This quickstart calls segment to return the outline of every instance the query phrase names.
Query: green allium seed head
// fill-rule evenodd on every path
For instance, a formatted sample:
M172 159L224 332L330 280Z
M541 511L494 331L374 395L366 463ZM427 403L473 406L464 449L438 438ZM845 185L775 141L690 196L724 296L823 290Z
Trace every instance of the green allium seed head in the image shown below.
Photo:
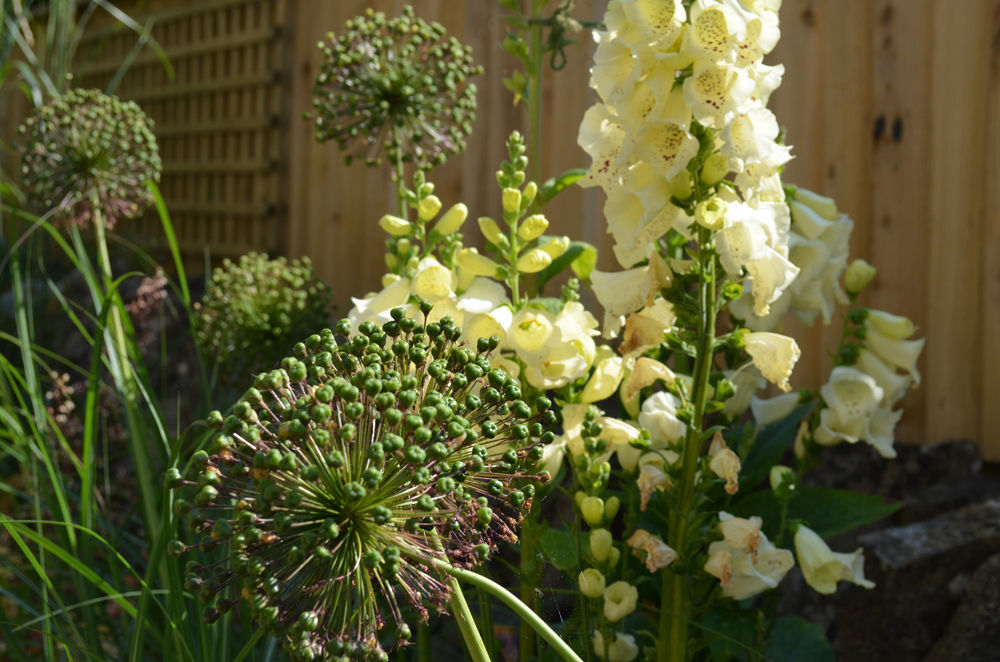
M95 203L110 229L119 218L132 218L142 213L152 202L152 196L145 185L147 181L159 182L161 161L152 131L152 122L134 102L126 102L94 90L73 90L41 107L20 126L23 184L31 203L41 210L53 210L54 220L85 226L93 220Z
M329 324L331 290L315 275L309 257L289 261L284 258L270 259L261 253L248 253L234 262L227 259L212 274L201 302L196 304L193 322L195 338L203 355L214 361L223 380L242 381L252 372L271 367L293 348L295 342L313 330Z
M379 164L383 152L390 163L413 162L419 170L425 170L464 150L475 117L476 87L467 79L483 71L472 58L471 49L454 38L449 38L440 23L428 23L414 16L413 7L405 6L401 17L387 19L383 13L370 10L363 16L350 20L340 35L329 34L319 45L323 55L323 62L313 90L316 136L319 141L335 140L349 162L359 157L369 165Z
M533 424L546 417L548 400L532 403L482 398L476 393L513 387L517 381L490 367L488 347L480 352L459 342L461 331L449 317L431 326L403 317L400 310L387 325L362 324L352 337L340 338L328 329L305 340L298 354L283 360L281 368L261 375L218 432L233 443L212 446L218 451L192 464L194 474L180 481L168 475L168 484L193 493L192 531L203 536L201 543L172 545L174 554L228 544L229 567L208 564L190 569L191 583L208 589L200 592L214 601L242 595L259 625L283 636L293 659L333 660L350 648L361 659L386 659L385 651L409 637L402 610L409 605L425 618L429 608L443 608L448 595L447 577L434 563L435 559L468 569L486 559L501 540L512 540L539 477L534 473L543 429ZM400 341L422 352L394 352L392 346ZM477 378L468 378L470 364L479 366ZM337 330L350 332L349 323L340 323Z

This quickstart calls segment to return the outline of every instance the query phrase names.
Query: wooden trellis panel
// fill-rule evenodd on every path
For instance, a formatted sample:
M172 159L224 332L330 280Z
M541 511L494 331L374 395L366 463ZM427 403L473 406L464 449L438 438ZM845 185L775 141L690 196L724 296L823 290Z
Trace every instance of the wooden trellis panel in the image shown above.
M154 14L135 17L141 22L152 20L152 33L165 50L176 73L172 80L152 50L146 48L134 61L115 90L115 95L136 101L153 120L164 166L161 187L183 252L190 262L199 264L207 253L210 257L235 256L251 250L280 252L287 197L285 186L286 69L285 0L210 0L174 4L154 3ZM88 31L78 53L83 58L96 51L97 57L81 61L76 87L104 88L137 40L132 31L110 26ZM149 214L138 222L121 226L121 230L154 247L163 235L156 215Z

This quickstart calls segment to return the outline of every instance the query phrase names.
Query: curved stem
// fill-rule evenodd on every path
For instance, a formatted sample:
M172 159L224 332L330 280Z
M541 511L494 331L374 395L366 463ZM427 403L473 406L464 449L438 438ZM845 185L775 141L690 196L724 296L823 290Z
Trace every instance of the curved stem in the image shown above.
M460 579L472 585L485 590L508 606L520 618L531 626L554 650L562 659L568 662L582 662L581 658L544 621L513 594L502 586L484 576L452 566L444 561L435 559L432 563L450 575L456 580Z
M468 651L474 662L491 662L488 652L457 579L453 575L450 581L451 595L450 605Z

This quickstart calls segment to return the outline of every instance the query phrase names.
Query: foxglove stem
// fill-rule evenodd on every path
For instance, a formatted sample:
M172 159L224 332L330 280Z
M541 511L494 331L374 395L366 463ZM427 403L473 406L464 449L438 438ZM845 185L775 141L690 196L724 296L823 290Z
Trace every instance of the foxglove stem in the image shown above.
M438 559L434 559L432 563L453 577L485 590L508 606L511 610L537 632L554 650L565 662L582 662L581 658L542 619L512 593L502 586L482 575L455 567Z
M686 562L687 547L686 542L689 517L693 502L696 472L702 443L702 428L713 356L716 318L716 255L710 247L712 232L699 227L698 234L700 272L699 291L699 340L692 383L693 413L684 444L680 483L677 495L676 508L670 513L669 545L680 553ZM659 640L664 643L659 650L659 662L685 662L687 658L688 618L691 611L687 576L663 570L663 593L659 629Z

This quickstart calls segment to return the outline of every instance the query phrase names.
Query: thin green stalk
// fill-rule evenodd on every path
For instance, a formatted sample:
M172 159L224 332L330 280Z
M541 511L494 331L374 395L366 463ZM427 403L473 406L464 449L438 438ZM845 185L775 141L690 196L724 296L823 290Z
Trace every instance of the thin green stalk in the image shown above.
M417 658L418 662L431 662L431 646L430 629L428 625L424 623L419 623L417 631Z
M451 566L447 562L436 559L432 563L449 574L455 582L459 579L476 587L481 587L505 604L518 616L532 628L552 647L555 653L568 662L582 662L581 658L569 647L549 625L511 592L494 581L476 573Z
M399 218L408 220L408 210L406 200L405 166L403 162L401 150L394 163L394 172L397 208Z
M450 580L451 596L450 606L468 651L474 662L491 662L487 650L457 579L453 575Z
M474 662L491 662L490 657L461 588L456 578L452 576L449 581L451 592L450 606L467 649ZM431 540L433 546L439 551L443 551L443 547L439 538L435 534ZM444 567L451 567L446 563L434 560L435 563L439 563Z
M695 360L692 388L694 411L686 435L682 461L681 478L677 493L676 507L670 514L669 545L684 556L686 552L687 529L694 496L696 472L701 449L703 423L710 375L714 352L716 313L715 254L709 247L711 231L699 227L698 234L700 273L698 298L699 310L699 343ZM663 571L659 640L662 644L659 650L659 662L685 662L687 658L688 626L691 607L687 575Z
M530 511L522 524L522 534L520 538L520 591L521 601L529 607L534 614L538 612L538 602L536 594L537 580L539 569L537 561L537 542L538 538L534 530L538 517L538 499L532 503ZM522 620L519 630L519 649L520 659L525 660L531 659L535 654L535 634L526 621Z

